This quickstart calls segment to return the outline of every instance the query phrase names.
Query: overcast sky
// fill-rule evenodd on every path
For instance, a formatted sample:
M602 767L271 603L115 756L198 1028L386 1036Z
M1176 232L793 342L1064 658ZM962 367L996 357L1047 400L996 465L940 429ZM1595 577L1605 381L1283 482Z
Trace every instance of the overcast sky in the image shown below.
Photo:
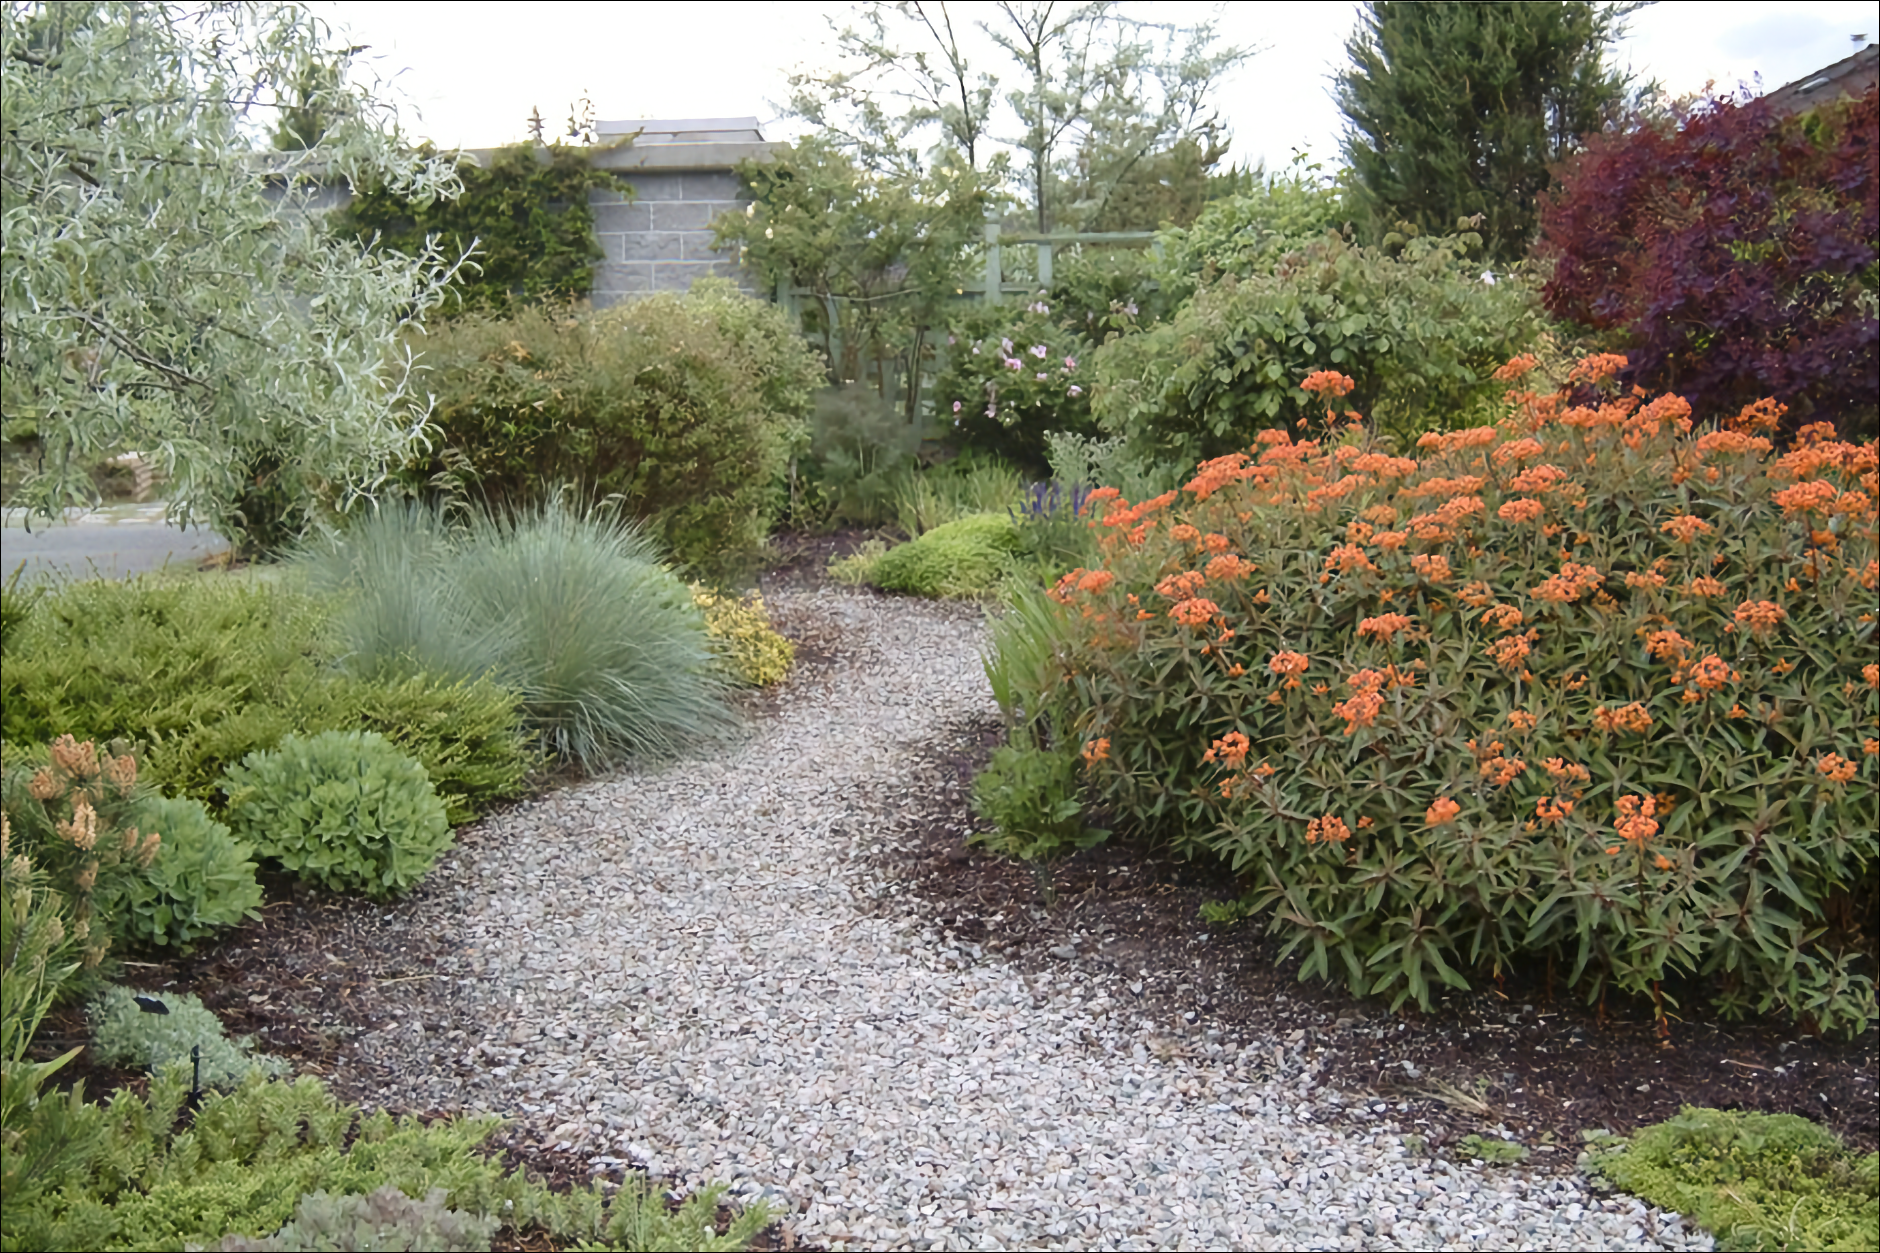
M789 138L792 126L776 117L791 71L825 66L829 41L828 18L852 11L842 4L728 2L641 4L557 3L452 5L340 0L313 6L357 43L369 45L371 69L395 82L406 129L445 148L492 146L521 139L532 107L559 125L577 96L588 95L600 119L758 116L767 138ZM1190 22L1217 12L1227 41L1263 47L1221 90L1216 103L1234 138L1230 160L1281 166L1299 149L1331 164L1337 157L1341 119L1328 92L1329 75L1344 62L1343 43L1355 27L1355 5L1348 3L1204 3L1158 0L1131 8L1156 20ZM1727 86L1760 78L1766 92L1853 53L1852 35L1880 38L1873 0L1758 3L1665 0L1633 16L1616 60L1676 95L1699 91L1709 79ZM971 15L991 6L964 2L952 7Z

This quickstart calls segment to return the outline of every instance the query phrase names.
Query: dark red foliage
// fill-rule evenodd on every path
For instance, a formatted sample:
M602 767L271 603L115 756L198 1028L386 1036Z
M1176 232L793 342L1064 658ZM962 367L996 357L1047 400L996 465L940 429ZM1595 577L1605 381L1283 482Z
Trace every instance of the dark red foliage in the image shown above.
M1834 101L1808 114L1783 116L1763 100L1708 99L1669 123L1650 123L1595 137L1556 171L1557 190L1543 209L1536 253L1555 264L1542 298L1553 315L1594 329L1621 332L1630 362L1624 381L1684 395L1701 418L1729 415L1748 402L1770 395L1790 406L1790 422L1833 420L1845 436L1873 435L1880 387L1880 326L1875 317L1876 272L1880 269L1880 201L1876 181L1877 95L1872 88L1862 98Z

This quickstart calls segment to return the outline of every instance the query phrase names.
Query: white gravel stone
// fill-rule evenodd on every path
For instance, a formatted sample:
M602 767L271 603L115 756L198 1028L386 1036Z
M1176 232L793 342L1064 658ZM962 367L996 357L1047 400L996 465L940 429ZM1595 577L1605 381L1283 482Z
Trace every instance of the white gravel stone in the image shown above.
M1070 966L1038 978L878 903L892 891L862 855L915 783L914 753L943 732L994 712L979 658L986 631L977 609L822 590L770 596L773 612L841 634L844 655L794 688L740 743L711 755L561 790L470 827L422 898L414 921L455 943L450 995L483 1029L481 1039L399 1043L416 1057L386 1099L492 1109L603 1165L626 1158L684 1188L721 1180L784 1211L799 1239L838 1248L1287 1249L1710 1249L1709 1237L1628 1198L1597 1195L1580 1180L1421 1159L1408 1153L1385 1106L1358 1130L1318 1125L1343 1099L1320 1088L1297 1040L1224 1045L1206 1022L1150 1023L1112 1002L1122 980Z

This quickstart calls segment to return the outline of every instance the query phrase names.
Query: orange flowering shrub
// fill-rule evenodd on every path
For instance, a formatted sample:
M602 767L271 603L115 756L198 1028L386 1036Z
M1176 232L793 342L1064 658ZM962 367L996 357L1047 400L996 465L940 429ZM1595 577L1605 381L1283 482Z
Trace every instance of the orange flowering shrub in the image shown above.
M1524 392L1514 362L1506 412L1499 424L1425 436L1414 459L1387 455L1341 420L1318 440L1267 430L1245 451L1207 461L1182 491L1139 504L1099 491L1090 515L1110 581L1078 576L1052 602L1060 659L1032 700L1105 754L1086 758L1083 786L1123 835L1221 859L1245 877L1246 896L1209 908L1213 918L1258 917L1304 955L1303 975L1341 974L1356 990L1427 1003L1438 982L1461 988L1527 954L1554 954L1591 995L1610 985L1663 998L1663 979L1703 980L1726 1011L1785 1008L1824 1027L1857 1027L1874 1017L1874 970L1857 920L1872 913L1880 813L1880 665L1876 661L1877 449L1807 427L1787 450L1764 438L1780 408L1758 403L1720 431L1694 429L1683 402L1619 390L1616 357L1581 362L1572 395ZM1335 396L1336 378L1314 377L1311 390Z

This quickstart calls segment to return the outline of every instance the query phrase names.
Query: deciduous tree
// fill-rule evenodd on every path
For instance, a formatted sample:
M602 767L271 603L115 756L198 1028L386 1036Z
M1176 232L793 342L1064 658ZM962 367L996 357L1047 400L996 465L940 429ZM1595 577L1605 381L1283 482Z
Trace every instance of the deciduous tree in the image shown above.
M233 537L252 536L263 512L287 527L310 506L372 492L415 437L427 408L409 361L392 354L398 328L437 304L462 258L426 249L416 257L329 239L318 218L320 188L336 181L384 181L419 198L456 193L450 163L415 156L399 139L392 110L369 92L313 71L335 60L327 30L301 7L288 4L9 3L0 9L0 85L6 104L0 150L0 399L9 434L36 433L38 457L19 495L41 514L90 497L89 461L132 449L153 457L175 482L169 510L177 521L205 519ZM268 131L287 106L313 109L327 124L304 150L268 152Z

